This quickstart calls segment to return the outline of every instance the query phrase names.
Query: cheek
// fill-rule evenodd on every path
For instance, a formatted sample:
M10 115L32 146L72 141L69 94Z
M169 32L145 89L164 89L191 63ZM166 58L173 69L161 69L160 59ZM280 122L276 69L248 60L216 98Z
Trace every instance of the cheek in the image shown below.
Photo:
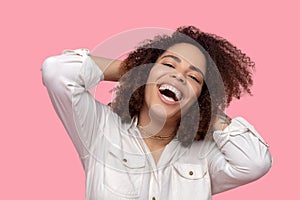
M156 85L154 84L147 84L145 88L144 98L144 102L149 106L150 106L150 103L154 97L155 96L154 93Z
M148 103L150 99L150 94L149 96L150 90L148 83L145 87L144 97L144 101L147 103Z
M199 86L201 85L191 84L190 83L190 88L191 96L194 96L194 98L198 99L199 95L200 96L202 89L203 85Z
M186 102L184 102L181 106L183 110L184 115L197 100L198 102L198 99L200 95L202 89L203 88L192 84L190 84L188 89L189 91L188 93L189 97Z
M196 92L197 98L198 99L202 91L202 86L201 86L197 88L195 94Z

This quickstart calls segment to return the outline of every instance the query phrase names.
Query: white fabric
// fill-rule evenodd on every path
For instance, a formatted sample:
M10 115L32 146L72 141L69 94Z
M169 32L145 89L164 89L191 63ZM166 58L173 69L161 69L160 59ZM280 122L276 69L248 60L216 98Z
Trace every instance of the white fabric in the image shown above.
M133 119L131 124L122 124L118 115L111 111L109 107L96 101L88 91L104 78L102 72L95 63L88 55L88 51L81 49L65 51L62 55L50 57L45 60L42 68L43 82L47 89L54 107L72 140L81 159L86 176L86 200L142 199L171 200L183 199L196 200L206 200L211 199L211 195L251 182L264 175L271 166L271 158L267 145L262 138L246 120L240 117L234 118L229 126L223 131L215 131L212 138L208 138L203 141L194 141L190 148L184 148L175 137L165 148L157 165L145 143L140 137L140 133L137 127L137 120Z

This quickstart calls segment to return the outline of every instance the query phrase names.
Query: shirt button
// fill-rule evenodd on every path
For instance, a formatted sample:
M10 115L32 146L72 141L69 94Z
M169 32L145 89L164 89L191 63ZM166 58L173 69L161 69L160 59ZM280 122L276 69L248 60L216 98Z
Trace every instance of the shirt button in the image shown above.
M125 158L124 157L123 162L127 162L127 159Z
M152 200L156 200L156 198L154 197L152 197Z
M190 171L189 174L190 175L192 176L193 175L193 171Z

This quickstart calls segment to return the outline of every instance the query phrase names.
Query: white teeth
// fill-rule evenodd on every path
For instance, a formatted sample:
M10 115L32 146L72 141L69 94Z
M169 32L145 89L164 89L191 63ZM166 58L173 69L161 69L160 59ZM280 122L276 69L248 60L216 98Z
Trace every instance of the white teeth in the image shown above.
M165 90L167 89L173 92L178 100L181 100L182 96L182 93L176 88L172 86L167 84L164 84L160 86L159 89L160 90ZM166 100L171 100L169 99L173 100L172 98L164 96L168 99Z

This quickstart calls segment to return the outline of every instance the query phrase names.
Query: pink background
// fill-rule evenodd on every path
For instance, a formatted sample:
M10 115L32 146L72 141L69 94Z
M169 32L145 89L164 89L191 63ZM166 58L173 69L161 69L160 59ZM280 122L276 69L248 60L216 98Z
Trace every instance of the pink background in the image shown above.
M196 1L185 0L180 2L156 0L146 2L140 1L119 1L111 0L106 2L94 1L59 0L41 1L29 0L25 1L7 1L0 6L1 46L1 123L0 151L1 155L0 176L0 199L79 199L84 199L85 183L84 174L78 157L62 125L55 114L45 89L42 84L40 69L42 61L48 56L60 53L63 49L80 47L93 48L100 42L124 30L153 26L173 29L180 25L194 25L205 31L215 33L228 39L252 57L256 64L255 83L252 97L247 96L238 102L234 102L228 112L232 116L242 115L252 123L270 145L270 149L274 158L274 166L268 174L254 183L214 196L213 200L252 199L296 199L298 195L299 169L299 106L299 50L299 7L296 0L274 1Z

